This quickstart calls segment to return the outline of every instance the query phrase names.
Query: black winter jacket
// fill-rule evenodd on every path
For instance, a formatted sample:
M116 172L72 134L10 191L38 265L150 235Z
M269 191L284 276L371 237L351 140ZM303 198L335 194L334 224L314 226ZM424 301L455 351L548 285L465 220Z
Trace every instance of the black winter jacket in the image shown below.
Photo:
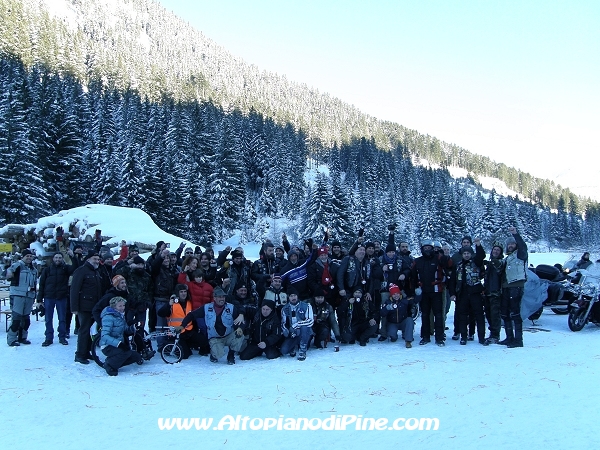
M70 293L71 311L76 312L91 312L98 301L103 296L102 287L102 282L99 272L89 262L85 262L81 267L77 268L73 274Z
M73 274L77 267L78 266L64 264L58 265L51 263L52 264L44 269L39 280L39 289L37 295L37 301L42 302L44 298L55 299L64 299L68 297L69 293L69 288L68 284L70 276Z

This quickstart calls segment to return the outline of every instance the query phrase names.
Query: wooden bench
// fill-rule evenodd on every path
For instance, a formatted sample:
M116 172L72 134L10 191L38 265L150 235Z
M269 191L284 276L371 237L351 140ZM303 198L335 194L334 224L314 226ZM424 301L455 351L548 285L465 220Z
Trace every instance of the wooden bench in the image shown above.
M0 317L3 316L5 316L5 331L8 332L9 325L8 324L8 323L12 316L12 311L10 310L3 310L1 311L0 312Z
M4 289L5 288L0 288L0 303L1 301L3 305L6 305L6 302L9 298L9 292L8 288Z

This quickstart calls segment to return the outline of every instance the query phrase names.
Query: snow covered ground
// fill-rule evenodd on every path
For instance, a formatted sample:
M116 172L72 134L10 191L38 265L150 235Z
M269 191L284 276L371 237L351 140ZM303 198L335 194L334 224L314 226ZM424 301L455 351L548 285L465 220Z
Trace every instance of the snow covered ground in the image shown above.
M261 358L228 366L223 360L216 365L197 355L177 365L167 365L157 356L142 366L122 368L118 377L109 377L95 364L84 366L73 362L76 339L67 347L56 344L43 349L44 323L33 321L30 331L31 346L12 348L0 343L0 404L4 412L2 445L12 449L44 447L70 449L125 446L152 449L175 445L199 445L207 449L245 446L269 448L329 448L342 445L347 448L362 448L374 444L386 449L398 444L444 445L449 448L482 446L581 447L594 438L597 410L585 383L600 373L599 331L593 324L576 334L568 329L566 316L556 316L548 310L533 327L549 331L525 332L525 348L509 350L501 346L484 347L471 341L465 348L450 339L444 349L431 345L407 349L401 344L371 342L367 347L343 345L337 354L333 349L310 350L304 363L288 357L270 361ZM114 245L122 240L152 244L162 239L178 246L180 239L160 231L142 211L98 205L90 205L43 219L30 227L50 233L59 225L66 228L77 219L90 236L99 227ZM159 418L213 418L208 430L159 430ZM281 428L299 418L312 419L311 426L323 421L323 429L293 431L253 430L249 428L280 420ZM562 262L581 254L561 253L531 253L531 264ZM394 425L411 427L413 418L432 418L437 430L387 430ZM370 419L389 419L383 430L360 430L359 422L371 426ZM215 429L220 421L238 418L241 430ZM244 245L247 258L256 259L259 245ZM237 236L214 249L239 245ZM331 421L337 422L337 430L326 430ZM452 327L452 309L447 324Z
M449 339L445 349L432 345L407 349L401 344L371 342L367 347L343 345L340 351L311 349L305 362L286 357L271 361L261 358L229 366L222 360L216 365L197 355L177 365L167 365L157 356L145 365L122 368L118 377L109 377L95 364L84 366L74 362L75 338L68 347L57 344L42 349L44 323L33 320L29 335L33 345L13 348L0 344L0 404L4 413L2 447L13 449L48 448L72 449L125 447L150 449L192 445L204 448L358 448L420 445L450 448L514 448L522 445L530 448L589 447L596 437L597 413L595 381L600 374L600 330L591 324L578 333L569 331L566 317L546 311L537 323L537 328L550 331L525 332L525 348L511 350L499 345L485 347L470 341L466 348ZM259 419L310 419L331 420L332 416L340 422L350 422L353 417L390 419L384 430L355 430L356 422L348 424L345 430L279 431L275 429L251 431L249 425L260 425ZM210 430L159 430L158 419L175 418L213 418ZM387 430L399 418L437 418L438 430ZM212 430L223 418L239 416L254 419L245 421L247 430ZM531 254L532 264L564 262L566 254ZM452 310L447 323L452 325ZM397 425L414 423L397 421ZM0 336L5 333L2 322Z

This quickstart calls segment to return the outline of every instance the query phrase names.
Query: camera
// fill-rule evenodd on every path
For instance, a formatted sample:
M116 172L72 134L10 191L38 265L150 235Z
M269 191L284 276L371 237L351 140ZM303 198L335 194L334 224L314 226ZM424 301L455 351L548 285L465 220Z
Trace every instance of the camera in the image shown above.
M393 270L393 264L388 264L388 270Z
M389 231L395 231L396 227L397 227L396 223L392 223L394 224L389 224L387 228L388 228Z
M360 237L364 236L364 228L361 227L358 232L358 236Z
M31 315L35 315L38 314L40 318L45 316L45 308L43 304L39 306L33 309L32 308Z
M166 244L166 248L170 248L170 243L166 243L165 246Z

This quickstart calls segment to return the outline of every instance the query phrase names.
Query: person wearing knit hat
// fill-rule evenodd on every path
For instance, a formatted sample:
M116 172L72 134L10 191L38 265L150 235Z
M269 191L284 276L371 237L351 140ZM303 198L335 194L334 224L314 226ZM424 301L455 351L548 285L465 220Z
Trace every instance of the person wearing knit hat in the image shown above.
M484 288L482 282L484 271L483 261L485 257L485 253L481 247L479 239L476 239L477 253L474 257L474 252L470 245L461 247L461 260L456 267L451 276L448 285L451 301L455 301L455 312L459 317L460 345L466 345L471 335L468 331L470 319L476 321L479 343L485 345L485 323L482 293Z
M112 278L111 282L112 286L122 291L126 290L126 282L125 278L121 275L116 275Z
M403 267L403 261L398 255L395 248L394 235L390 233L385 252L380 259L381 263L382 277L381 289L379 294L381 299L381 304L383 304L390 298L389 287L393 284L403 284L405 279L410 272L410 266ZM388 336L387 331L386 319L385 315L381 315L380 320L379 335L380 333L379 341L386 341Z
M116 272L117 275L121 275L125 278L127 285L128 295L125 315L127 323L140 323L141 325L135 334L134 339L140 352L147 350L143 345L144 337L143 333L147 318L147 311L153 300L153 284L152 279L146 268L146 262L141 256L137 255L129 259L127 264L120 267ZM165 250L165 253L169 251Z
M318 249L318 256L315 262L307 267L307 282L312 296L315 297L318 295L324 296L326 302L332 305L337 305L340 301L334 278L337 267L329 258L328 247L324 245Z
M462 238L461 243L461 248L451 256L454 264L456 265L461 261L462 257L462 253L461 251L463 247L471 247L473 244L473 239L468 235L467 235Z
M262 254L259 259L253 262L251 268L251 277L255 284L255 289L259 298L263 298L265 294L266 290L270 283L272 275L280 271L279 263L275 258L275 247L269 240L262 245Z
M276 312L276 306L274 300L263 300L261 308L257 310L253 308L254 313L248 328L249 330L249 339L248 344L244 350L240 353L240 360L249 360L259 356L264 353L267 359L274 359L280 357L281 353L277 347L277 344L281 337L281 326L280 321Z
M281 318L282 332L285 339L281 345L281 354L288 354L292 357L296 356L296 349L299 348L298 355L298 361L305 361L309 341L312 334L312 326L314 322L314 317L312 308L309 302L299 301L298 294L296 290L293 286L289 286L287 290L288 296L288 303L281 309Z
M463 255L466 253L469 253L471 258L472 257L473 257L475 253L472 247L470 246L463 246L460 251L462 256Z
M288 286L286 289L286 291L288 298L293 295L295 295L297 298L298 296L298 290L293 286Z
M381 315L386 318L386 335L390 337L390 342L396 342L398 338L399 329L405 341L405 348L411 348L414 337L414 322L412 318L412 308L414 304L413 298L409 299L403 296L399 286L392 284L389 289L390 297L383 303L381 311Z
M95 305L92 310L92 315L96 324L101 324L101 314L104 308L108 306L111 299L116 296L122 297L127 300L129 297L126 278L121 275L114 275L111 280L111 286Z
M339 240L334 240L330 245L331 248L330 257L333 263L339 264L345 255L345 254L342 250L342 246Z
M326 348L327 344L330 340L331 332L333 331L336 340L340 340L340 334L339 325L335 317L335 313L333 308L325 299L324 295L317 294L311 302L311 307L312 307L315 319L313 326L313 331L315 336L314 340L316 348L321 349Z
M269 300L273 301L279 318L281 315L281 308L287 303L288 299L287 294L283 291L282 286L282 280L280 274L274 274L270 285L267 289L264 297L263 304L265 300Z
M244 306L256 306L256 299L252 295L249 288L242 282L238 282L233 293L228 294L227 300L229 303L236 304Z
M389 293L392 297L397 294L401 296L401 292L400 287L394 284L391 284L389 289Z
M490 256L490 261L486 264L486 268L484 276L484 309L486 318L489 325L490 334L484 341L485 346L492 344L498 344L500 340L501 322L501 306L502 284L502 274L494 267L493 260L499 265L504 257L502 244L498 242L494 242Z
M283 247L278 245L279 246L275 246L275 251L274 249L276 262L281 268L281 266L285 260L285 251Z
M372 299L365 294L362 288L357 286L353 290L353 297L343 301L342 310L349 309L352 311L350 328L351 334L351 339L348 343L352 344L358 339L360 346L366 346L370 339L377 331L377 322L374 317L379 314ZM340 327L343 325L340 322Z
M75 362L82 364L89 364L89 359L93 359L90 352L92 343L90 332L93 322L92 310L102 295L102 280L98 273L100 258L99 256L91 256L80 266L75 271L72 278L70 292L70 303L72 313L77 314L79 321L79 327L77 341L77 349L75 353Z

